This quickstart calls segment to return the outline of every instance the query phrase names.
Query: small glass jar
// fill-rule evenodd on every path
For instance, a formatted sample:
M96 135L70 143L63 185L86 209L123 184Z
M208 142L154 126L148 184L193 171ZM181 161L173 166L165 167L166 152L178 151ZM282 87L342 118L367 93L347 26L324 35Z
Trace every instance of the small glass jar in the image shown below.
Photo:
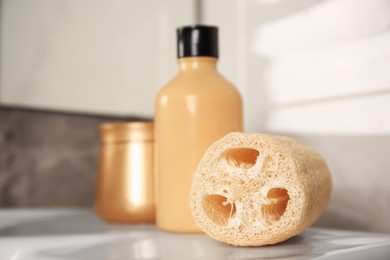
M153 126L153 122L132 122L130 123L105 123L100 126L100 151L98 175L95 200L95 208L97 212L104 220L114 223L149 223L154 222L155 218L154 183L154 170L153 163L154 149Z

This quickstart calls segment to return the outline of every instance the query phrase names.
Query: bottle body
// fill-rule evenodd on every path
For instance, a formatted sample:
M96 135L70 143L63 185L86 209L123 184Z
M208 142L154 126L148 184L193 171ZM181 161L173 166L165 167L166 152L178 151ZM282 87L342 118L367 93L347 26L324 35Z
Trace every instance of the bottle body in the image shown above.
M193 219L189 203L189 196L193 177L198 163L209 145L226 134L233 131L242 131L242 99L236 88L225 80L216 70L216 58L202 57L190 57L179 59L180 70L178 74L168 85L161 89L156 98L155 110L155 136L157 147L157 157L156 164L157 168L156 225L163 230L184 233L195 233L200 232Z

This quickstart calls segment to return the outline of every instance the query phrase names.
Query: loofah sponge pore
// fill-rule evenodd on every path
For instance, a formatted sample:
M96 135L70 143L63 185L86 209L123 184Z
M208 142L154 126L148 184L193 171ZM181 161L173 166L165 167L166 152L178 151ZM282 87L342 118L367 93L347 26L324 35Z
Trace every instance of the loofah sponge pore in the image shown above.
M322 214L328 203L331 191L331 177L325 162L319 153L307 146L290 138L260 134L230 133L211 145L204 155L199 164L194 177L190 199L192 212L197 224L206 234L215 239L236 246L258 246L278 243L298 234L311 224Z

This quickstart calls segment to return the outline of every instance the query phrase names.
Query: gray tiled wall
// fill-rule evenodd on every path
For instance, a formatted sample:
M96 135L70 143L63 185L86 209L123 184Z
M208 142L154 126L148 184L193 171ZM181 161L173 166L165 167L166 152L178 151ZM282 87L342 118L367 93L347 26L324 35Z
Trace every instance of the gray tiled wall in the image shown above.
M30 207L87 206L92 205L98 157L99 141L98 125L105 121L128 120L131 119L122 119L43 112L0 108L0 207Z

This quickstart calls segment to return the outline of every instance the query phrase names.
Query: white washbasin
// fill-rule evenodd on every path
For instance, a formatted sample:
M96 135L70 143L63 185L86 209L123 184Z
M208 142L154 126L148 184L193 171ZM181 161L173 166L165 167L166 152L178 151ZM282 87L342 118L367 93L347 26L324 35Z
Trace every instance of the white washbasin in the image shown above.
M307 230L300 235L278 245L254 248L239 248L226 245L215 241L204 235L184 235L161 232L152 225L109 225L100 220L92 210L83 209L81 210L0 210L0 260L6 260L69 259L183 259L308 259L390 259L390 235L381 234L311 228Z

